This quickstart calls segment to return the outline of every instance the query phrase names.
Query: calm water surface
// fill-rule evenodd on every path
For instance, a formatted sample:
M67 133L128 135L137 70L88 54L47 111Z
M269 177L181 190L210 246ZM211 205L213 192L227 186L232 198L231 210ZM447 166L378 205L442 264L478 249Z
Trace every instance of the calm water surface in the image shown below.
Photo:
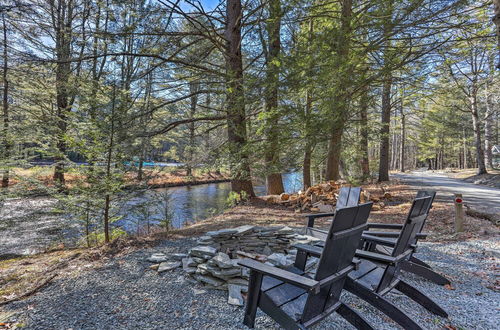
M114 224L123 228L129 232L135 231L140 227L144 228L147 224L154 225L160 223L163 219L168 219L172 227L178 228L188 223L199 221L222 212L227 208L227 199L231 190L229 181L222 183L217 183L200 185L177 187L164 188L146 192L132 199L125 205L121 211L122 219ZM301 173L296 172L283 174L284 188L287 193L295 192L301 189L302 185L302 177ZM265 186L261 185L255 185L254 189L257 195L265 195L266 191Z

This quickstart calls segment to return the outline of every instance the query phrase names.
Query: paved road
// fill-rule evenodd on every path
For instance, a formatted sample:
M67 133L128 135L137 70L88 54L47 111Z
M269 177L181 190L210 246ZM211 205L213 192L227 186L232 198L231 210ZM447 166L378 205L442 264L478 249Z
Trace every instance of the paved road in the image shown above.
M490 213L500 214L500 189L469 183L460 180L447 177L445 174L435 173L428 171L413 171L415 172L393 174L392 177L402 180L405 183L418 189L423 188L431 188L438 191L436 199L443 201L448 201L453 202L453 193L463 193L464 202L475 209Z

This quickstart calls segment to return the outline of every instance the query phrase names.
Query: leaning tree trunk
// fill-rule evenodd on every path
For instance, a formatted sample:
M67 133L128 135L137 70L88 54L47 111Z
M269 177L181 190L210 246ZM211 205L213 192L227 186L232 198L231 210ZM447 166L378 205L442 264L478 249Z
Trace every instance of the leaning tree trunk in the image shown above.
M225 31L226 47L225 51L227 87L227 110L228 140L230 157L231 183L232 191L239 193L243 191L250 196L255 196L251 179L251 175L247 147L247 135L245 106L243 84L243 71L241 47L241 31L242 9L241 0L228 0L226 7L227 22Z
M9 111L8 94L9 90L8 71L8 52L7 29L7 25L6 21L5 12L2 14L3 26L3 49L4 47L3 56L3 122L2 136L3 152L3 161L8 162L10 155L11 149L11 145L9 133ZM9 171L8 166L6 166L3 173L2 182L2 187L8 187L9 183Z
M483 174L487 173L485 164L484 153L481 138L480 120L479 119L477 100L477 88L473 86L473 90L470 97L471 109L472 118L475 141L476 154L477 170L477 174Z
M266 176L267 194L280 194L284 192L282 177L280 170L279 158L280 146L278 121L279 123L278 98L279 76L279 58L281 46L280 40L281 12L280 0L271 0L269 3L269 17L267 25L268 39L268 56L266 61L267 69L266 100L265 104L266 108L267 118L266 126L267 130L267 136L265 156L266 165L268 173Z

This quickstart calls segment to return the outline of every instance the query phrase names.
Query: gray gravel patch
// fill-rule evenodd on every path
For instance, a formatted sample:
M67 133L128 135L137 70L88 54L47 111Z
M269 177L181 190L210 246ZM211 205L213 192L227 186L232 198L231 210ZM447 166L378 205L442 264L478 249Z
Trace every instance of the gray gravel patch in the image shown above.
M123 257L111 260L101 268L83 271L75 278L60 278L35 295L25 300L5 306L4 311L19 311L17 318L25 320L26 329L220 329L242 329L243 308L227 304L227 292L207 289L196 283L191 283L180 269L159 274L147 268L151 264L145 260L153 253L187 252L196 243L192 238L165 242L161 246L136 252ZM455 290L449 290L405 273L405 279L440 303L450 314L449 320L434 315L401 294L390 294L388 298L408 313L426 329L441 329L447 325L463 329L497 329L500 319L498 313L500 294L491 288L497 276L498 260L493 252L499 250L500 242L498 237L483 241L478 240L452 243L422 243L418 256L452 279ZM396 329L396 325L383 314L352 295L344 293L344 300L359 311L378 329ZM351 329L350 325L337 315L332 315L317 325L315 329ZM256 329L279 329L274 321L259 311L256 322Z

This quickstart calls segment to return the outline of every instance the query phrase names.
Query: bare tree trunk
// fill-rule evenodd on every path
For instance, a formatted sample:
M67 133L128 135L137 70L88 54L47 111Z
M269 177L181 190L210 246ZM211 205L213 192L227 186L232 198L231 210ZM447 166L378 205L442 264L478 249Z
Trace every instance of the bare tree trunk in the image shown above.
M8 70L8 52L7 31L6 14L4 11L2 14L3 28L3 127L2 131L3 147L3 160L7 162L10 157L11 147L9 132L9 110L8 95L9 91ZM9 168L6 166L3 173L2 182L2 187L8 187L9 183Z
M498 60L497 64L497 68L500 69L500 0L493 0L494 8L494 12L493 21L496 25L497 42Z
M405 120L406 115L404 113L403 107L401 107L401 128L400 133L401 137L400 148L400 172L405 172L405 134L406 136L405 125L406 125Z
M492 145L493 134L492 123L494 115L492 100L492 96L490 92L487 83L485 90L486 107L486 111L484 121L484 128L485 138L484 142L485 150L485 163L488 168L493 168L493 164Z
M332 121L331 135L329 141L327 157L326 180L338 180L340 177L339 168L340 162L342 137L346 119L349 109L349 96L348 89L350 86L350 64L349 60L351 27L352 15L352 0L343 0L341 3L341 25L338 40L337 63L338 61L338 84L336 88L335 102L332 105L334 110L332 114L335 118Z
M311 159L313 147L313 137L311 133L311 125L312 103L312 89L308 86L306 93L306 103L304 116L305 130L305 144L304 148L303 171L303 189L305 190L311 186L312 186L311 175ZM308 45L308 49L310 52L310 46L312 41L313 25L313 21L311 17L309 23Z
M111 120L109 143L107 148L106 169L106 178L108 182L111 178L111 174L112 158L114 146L115 128L115 121L116 99L116 86L113 86L113 90L110 122ZM109 193L106 193L105 197L104 212L104 226L105 242L108 243L110 242L110 229L109 231L110 218L109 214L111 203L111 197Z
M266 99L265 103L267 116L267 121L266 125L267 129L267 139L265 156L266 166L268 172L266 178L267 194L280 194L284 192L282 177L280 170L279 157L280 146L279 145L279 128L278 123L280 115L278 109L279 66L278 62L281 48L280 36L281 18L282 14L280 0L271 0L269 3L269 18L266 26L268 34L268 55L266 60L267 70Z
M56 99L57 107L56 122L58 130L56 146L58 150L58 154L55 158L56 162L53 178L58 186L62 187L65 182L64 172L65 172L64 160L67 149L66 136L68 124L67 121L71 108L69 100L70 96L69 89L69 79L71 72L71 64L70 60L71 54L72 29L73 15L73 0L59 0L57 3L52 5L51 10L55 12L53 24L56 29L56 56L57 60L56 69Z
M230 151L231 185L232 191L239 193L243 191L250 196L255 196L251 179L251 175L247 147L247 138L246 117L243 84L243 72L241 46L241 32L242 8L240 0L227 0L226 13L227 21L225 33L226 45L226 72L228 88L227 97L227 107L228 139Z
M383 86L382 97L382 119L381 121L382 125L380 133L381 135L380 147L379 170L379 176L378 181L380 182L389 180L389 140L390 128L391 106L391 99L392 77L390 73L386 75Z
M195 123L194 121L188 124L189 130L188 155L186 171L187 176L192 176L192 172L194 164L194 153L196 145L195 144ZM190 89L190 93L192 94L191 98L190 111L189 115L192 120L195 116L197 107L198 97L197 93L199 89L199 82L189 82Z
M368 85L363 89L360 101L360 137L361 165L361 169L363 180L369 179L370 175L369 163L368 144L368 140L369 136L368 129Z
M476 153L477 170L477 174L483 174L487 173L485 164L484 153L481 138L480 122L479 117L477 102L477 88L473 85L470 98L472 119L473 123L473 128L474 132Z

